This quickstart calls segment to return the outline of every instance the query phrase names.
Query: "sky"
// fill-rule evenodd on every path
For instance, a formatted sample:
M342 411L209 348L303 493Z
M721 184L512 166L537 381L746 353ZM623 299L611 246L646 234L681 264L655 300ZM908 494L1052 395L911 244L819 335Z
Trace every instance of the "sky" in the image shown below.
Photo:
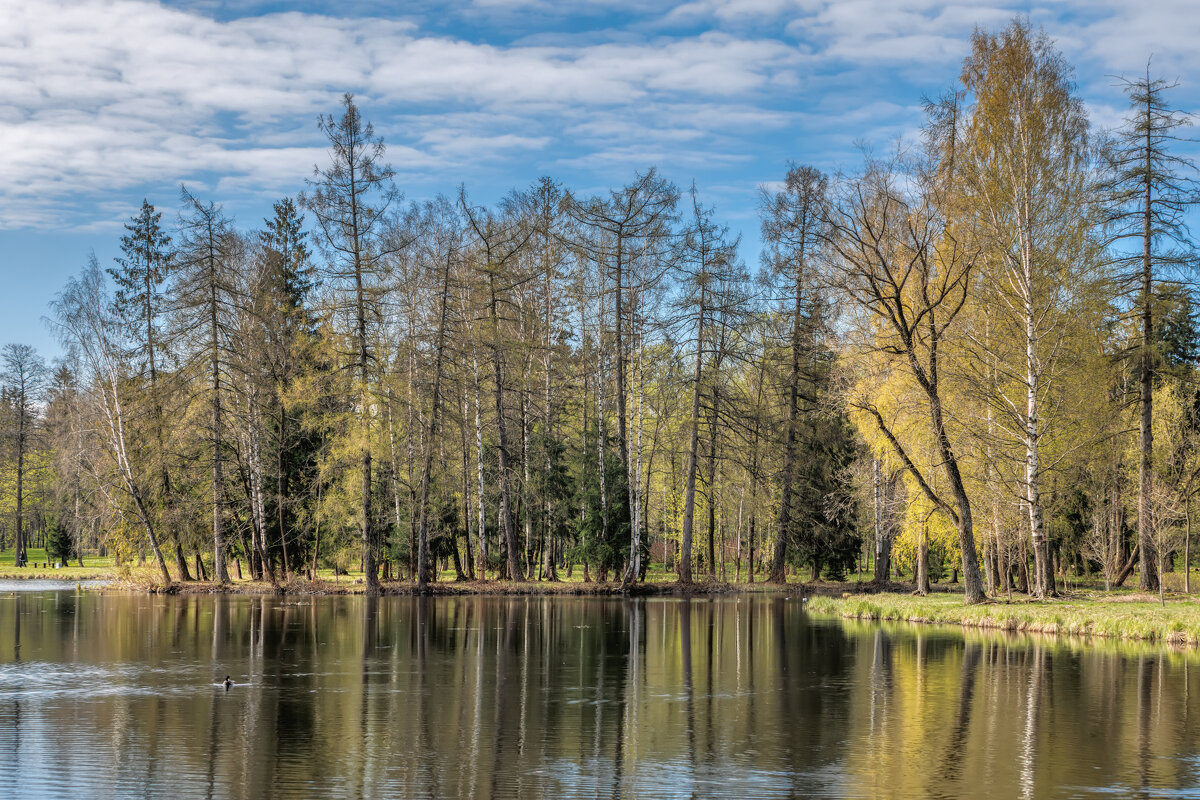
M684 189L695 180L701 197L742 240L741 254L750 267L758 263L757 191L780 180L791 161L833 172L857 168L864 148L882 152L918 135L924 99L954 86L974 28L999 30L1020 14L1043 28L1074 67L1078 89L1098 130L1119 126L1127 106L1117 78L1146 72L1180 82L1171 99L1178 108L1200 111L1200 4L1194 0L1060 0L1044 3L913 0L431 0L342 2L242 0L0 0L0 344L24 341L51 358L60 351L44 321L48 303L93 252L105 267L117 256L123 225L147 199L175 221L181 183L201 199L218 202L245 230L259 226L276 199L302 191L315 166L328 160L316 118L337 112L347 91L385 141L398 186L408 200L421 201L465 187L475 203L489 203L548 174L585 197L622 185L652 165Z

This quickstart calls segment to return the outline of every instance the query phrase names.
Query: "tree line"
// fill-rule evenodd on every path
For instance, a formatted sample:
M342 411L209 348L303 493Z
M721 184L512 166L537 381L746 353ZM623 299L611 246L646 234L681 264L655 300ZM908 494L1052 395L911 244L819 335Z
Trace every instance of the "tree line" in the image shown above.
M424 202L404 201L382 142L348 93L338 114L318 120L330 148L297 197L281 199L257 231L240 230L218 205L182 188L174 221L147 201L126 226L114 264L88 263L52 301L50 319L65 352L51 372L31 347L4 347L3 406L10 443L0 495L11 520L4 534L23 564L29 535L41 535L62 557L100 546L123 559L150 558L165 581L230 580L231 569L278 585L321 568L362 568L368 592L402 577L424 586L448 568L460 579L549 580L580 570L584 580L639 582L654 561L680 580L786 580L789 569L834 579L866 567L882 582L908 570L921 592L947 572L964 584L967 602L1014 589L1046 597L1066 575L1100 575L1109 587L1138 571L1141 588L1154 590L1180 557L1189 564L1192 499L1200 488L1196 333L1187 214L1196 197L1193 165L1179 150L1188 116L1170 106L1171 83L1147 74L1124 82L1130 114L1121 130L1100 132L1090 124L1070 67L1045 33L1018 18L1000 32L976 31L956 85L926 103L922 136L837 176L795 163L778 184L760 190L761 262L753 273L739 256L739 241L692 187L682 190L651 167L615 189L585 197L546 177L483 207L465 189Z

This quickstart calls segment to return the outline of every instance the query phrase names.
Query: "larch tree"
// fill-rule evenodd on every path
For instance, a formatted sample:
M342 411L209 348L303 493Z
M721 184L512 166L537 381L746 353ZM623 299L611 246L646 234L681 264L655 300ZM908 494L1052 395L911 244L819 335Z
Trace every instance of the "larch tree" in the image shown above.
M514 457L508 425L505 394L510 380L506 345L509 311L513 305L511 294L518 285L531 280L532 276L522 274L517 268L533 233L533 228L521 216L510 213L495 213L470 205L464 190L459 195L459 205L474 240L474 268L483 280L482 301L486 327L485 339L492 358L493 393L497 433L497 462L500 494L499 513L500 532L506 551L508 578L520 582L525 580L521 546L514 521Z
M301 197L301 204L315 215L321 244L328 257L325 276L338 295L340 305L348 309L352 322L348 337L351 346L344 367L353 375L359 430L359 456L361 473L360 520L366 590L370 594L380 593L378 568L380 545L372 504L372 413L375 357L370 348L370 322L376 315L373 279L380 259L385 255L382 238L385 214L397 195L393 184L394 170L384 162L385 150L383 140L375 134L372 124L364 121L350 93L344 96L342 117L322 116L318 125L330 144L330 164L315 167L308 189Z
M718 309L733 294L725 291L731 282L731 275L738 267L736 253L738 241L714 221L712 209L701 207L693 185L690 195L692 215L684 233L676 269L682 288L679 319L684 328L676 338L690 343L694 351L690 392L690 413L688 419L680 558L678 572L680 584L693 583L693 542L697 478L699 470L701 414L702 400L709 383L705 368L714 357ZM711 573L714 548L710 540L709 567Z
M814 267L824 235L828 184L826 177L813 167L793 165L788 171L782 189L774 193L762 192L760 200L761 227L764 244L763 260L774 285L782 309L790 318L790 335L788 343L789 369L785 389L787 397L787 414L781 475L781 491L776 543L767 578L772 583L783 583L792 514L801 414L817 402L811 379L806 370L813 343L805 335L813 329L809 323L817 279Z
M612 351L615 358L615 397L619 456L624 474L631 477L633 464L629 424L630 343L629 338L630 295L635 272L632 262L643 255L646 249L657 247L668 232L678 198L678 189L651 168L622 189L610 192L608 197L570 203L571 214L579 224L594 234L580 247L605 275L602 285L611 286L613 338ZM631 527L633 523L633 484L627 479L623 504L625 518L614 523ZM601 342L605 336L602 329L596 334ZM607 299L602 296L598 301L602 306Z
M1190 261L1191 242L1186 223L1187 211L1200 200L1194 177L1196 164L1178 153L1182 129L1190 124L1190 116L1172 107L1167 94L1178 84L1151 76L1148 62L1145 76L1121 82L1130 104L1129 115L1108 152L1110 175L1106 188L1110 203L1113 243L1131 245L1119 261L1129 278L1140 324L1137 367L1139 423L1138 486L1138 548L1140 563L1139 588L1152 591L1157 584L1152 536L1152 481L1154 456L1153 405L1155 366L1155 285Z
M176 301L179 314L177 336L191 342L190 362L208 406L206 438L211 474L212 539L214 556L213 577L218 584L228 584L225 482L225 397L229 389L230 337L231 319L235 304L234 275L243 244L219 205L201 202L185 188L180 191L186 211L181 217Z

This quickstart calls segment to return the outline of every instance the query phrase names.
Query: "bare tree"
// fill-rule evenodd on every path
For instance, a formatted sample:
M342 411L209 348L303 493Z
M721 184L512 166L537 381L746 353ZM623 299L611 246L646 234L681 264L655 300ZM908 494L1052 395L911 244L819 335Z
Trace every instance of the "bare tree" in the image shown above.
M495 408L498 438L497 448L500 485L500 526L506 547L509 578L515 581L525 581L520 548L513 519L513 470L505 408L506 370L505 350L503 341L505 326L504 312L510 306L509 293L517 284L530 280L532 276L522 276L514 269L533 232L523 219L510 215L496 215L469 204L464 190L460 192L460 206L477 241L476 268L482 273L486 283L486 317L488 332L488 344L492 357Z
M185 188L180 191L188 213L180 219L181 231L178 281L176 287L178 309L180 313L178 336L202 343L190 354L193 367L205 376L209 415L207 434L211 473L212 523L214 559L214 580L219 584L227 584L230 580L226 565L225 494L224 460L225 456L223 398L229 387L229 345L234 288L232 279L235 259L239 256L242 243L220 207L212 203L202 203Z
M627 482L628 501L621 505L632 515L634 506L633 492L636 479L632 472L632 451L628 428L629 345L627 332L632 311L628 302L633 274L632 262L659 248L666 236L678 197L678 189L651 168L646 173L636 175L633 182L603 199L570 203L572 216L582 225L597 233L591 240L579 244L599 267L611 274L614 336L613 349L616 361L615 385L619 454L625 474L635 479ZM621 522L633 525L632 516ZM602 330L597 336L602 340Z
M982 602L986 596L976 554L972 510L947 423L941 379L943 347L969 295L979 249L967 235L950 227L941 207L937 181L925 171L895 163L869 163L864 175L844 183L828 215L832 281L844 298L855 306L863 324L865 350L909 374L926 399L937 467L949 487L948 499L936 490L926 470L913 461L908 448L870 397L851 398L852 406L871 417L905 469L909 471L925 496L957 525L967 604Z
M736 253L738 241L713 220L713 211L700 205L694 184L690 193L692 217L684 233L677 270L682 285L680 321L686 326L679 339L692 341L694 349L691 389L691 410L687 428L688 442L679 570L679 582L687 584L693 581L692 558L694 514L698 468L702 397L712 381L706 374L706 364L713 370L719 357L721 337L715 330L735 312L728 306L739 301L734 285L737 281L738 266ZM715 398L710 406L713 434L710 438L710 465L709 488L712 492L716 442ZM710 519L708 559L710 574L715 570L714 527ZM715 497L709 497L710 512L715 504Z

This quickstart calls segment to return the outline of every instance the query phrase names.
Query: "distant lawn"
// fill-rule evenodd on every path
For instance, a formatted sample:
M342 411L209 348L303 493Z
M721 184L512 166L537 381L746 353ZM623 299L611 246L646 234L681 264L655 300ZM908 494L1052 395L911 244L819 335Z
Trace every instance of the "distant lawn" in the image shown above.
M48 578L66 580L98 579L112 577L114 570L113 558L90 555L83 556L83 567L78 567L78 560L72 559L67 567L55 568L44 548L26 547L28 566L19 568L15 566L15 549L0 550L0 578L13 579Z

